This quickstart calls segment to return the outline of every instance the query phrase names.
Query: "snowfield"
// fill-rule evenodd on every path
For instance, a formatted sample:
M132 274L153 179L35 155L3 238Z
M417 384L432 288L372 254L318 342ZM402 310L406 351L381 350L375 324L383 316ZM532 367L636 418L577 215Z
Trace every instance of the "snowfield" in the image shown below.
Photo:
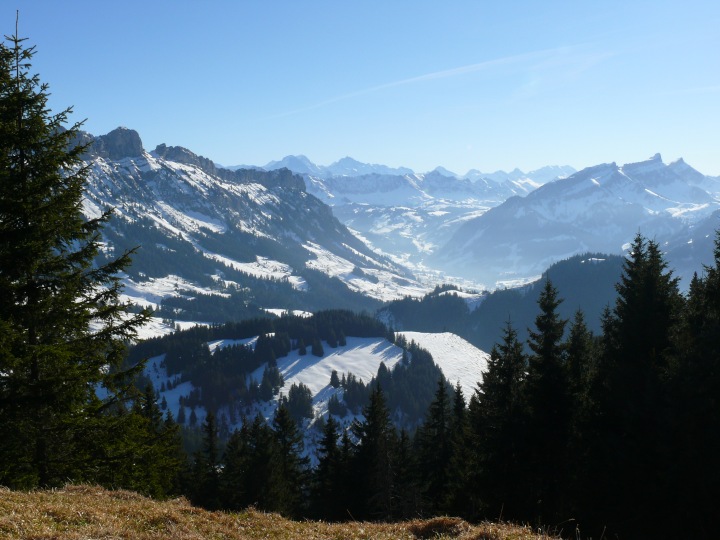
M414 341L422 348L430 352L435 362L441 369L447 379L453 384L460 383L466 401L468 401L482 380L483 374L487 369L487 365L490 355L474 346L461 337L449 332L441 333L400 332L409 342Z
M336 370L341 378L343 374L351 373L367 384L375 376L381 363L385 363L390 371L402 358L402 349L381 338L360 338L348 337L346 345L334 349L323 343L325 353L324 357L317 357L309 353L303 356L298 355L298 351L291 351L290 355L277 360L277 364L285 382L281 392L286 393L292 384L303 384L308 386L314 396L320 394L322 390L329 386L332 371ZM264 366L252 373L251 378L259 383L262 377Z

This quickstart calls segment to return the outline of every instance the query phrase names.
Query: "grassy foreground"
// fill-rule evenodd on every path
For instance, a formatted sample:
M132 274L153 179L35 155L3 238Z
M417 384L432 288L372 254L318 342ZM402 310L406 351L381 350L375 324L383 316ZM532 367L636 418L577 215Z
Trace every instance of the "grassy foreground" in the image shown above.
M473 526L457 518L437 518L430 520L417 520L394 524L356 522L337 524L308 521L291 521L274 514L263 513L252 509L238 513L209 512L192 506L184 499L158 502L129 491L112 491L90 486L68 486L63 489L50 491L18 492L0 489L0 538L44 540L133 539L138 540L168 538L179 540L230 539L300 539L304 540L327 539L400 539L517 540L549 538L545 535L534 534L529 528L489 523Z

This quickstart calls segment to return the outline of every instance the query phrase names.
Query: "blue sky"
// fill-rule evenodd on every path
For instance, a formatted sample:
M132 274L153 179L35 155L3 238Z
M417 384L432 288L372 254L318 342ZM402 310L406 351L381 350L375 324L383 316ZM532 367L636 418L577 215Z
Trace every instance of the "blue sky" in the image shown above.
M623 163L643 160L660 151L666 163L680 157L705 174L720 174L720 1L451 1L247 1L126 0L122 2L35 0L15 0L0 7L1 33L14 34L16 10L20 9L20 35L38 47L33 68L50 87L52 108L74 107L73 120L87 119L84 129L99 136L121 125L138 131L148 151L161 143L183 146L225 165L266 163L289 154L305 154L316 163L326 165L348 155L365 162L410 167L421 173L441 165L460 174L474 168L487 172L518 167L527 171L551 164L567 164L579 168L612 161Z

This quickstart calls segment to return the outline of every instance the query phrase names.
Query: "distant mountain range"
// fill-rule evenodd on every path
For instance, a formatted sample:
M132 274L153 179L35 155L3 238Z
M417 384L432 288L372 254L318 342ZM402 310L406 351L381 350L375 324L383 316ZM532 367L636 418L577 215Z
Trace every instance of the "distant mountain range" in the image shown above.
M457 229L450 240L432 254L427 262L449 272L484 281L519 278L540 273L554 262L582 252L594 251L614 254L621 253L638 232L658 241L667 252L671 264L685 279L693 270L701 271L701 263L710 262L713 231L720 226L720 179L703 175L681 160L665 165L658 154L649 160L620 166L614 163L599 165L582 170L566 178L547 183L524 197L512 197L478 217L468 220ZM695 257L689 258L684 245L693 242Z
M489 288L524 282L537 276L555 262L586 251L620 254L638 232L660 241L685 285L692 274L710 261L714 232L719 226L720 179L702 174L680 159L666 165L659 154L645 161L623 165L603 164L576 171L568 166L551 166L527 173L520 171L485 173L473 170L461 176L440 167L426 174L360 163L347 157L326 168L315 165L303 156L290 156L265 166L271 168L285 166L302 175L308 191L333 208L334 215L373 246L419 272L433 268L450 280L464 279Z
M548 181L574 173L574 168L567 166L550 166L526 173L516 169L510 172L499 171L488 173L472 170L461 176L440 167L426 173L417 173L407 168L392 168L382 165L361 163L348 156L328 166L316 165L304 156L286 156L281 160L268 163L263 169L268 170L288 169L303 176L308 191L333 208L334 215L372 245L402 263L420 270L427 256L443 246L462 223L479 215L515 195L526 195Z
M441 176L474 182L483 179L501 183L508 180L513 181L528 179L541 184L559 177L563 177L576 172L571 166L547 166L537 170L525 173L517 168L510 172L500 171L485 173L473 168L464 175L460 175L440 166L426 173L418 173L407 167L399 167L395 168L379 164L371 164L360 162L348 156L341 159L327 166L317 165L304 155L289 155L278 161L272 161L262 167L254 166L250 167L266 170L274 170L286 168L296 173L326 179L338 177L356 177L370 175L399 176L434 173ZM247 168L247 166L235 166L230 169Z
M116 215L105 233L107 255L140 245L126 281L127 298L153 304L163 318L220 321L252 316L267 310L312 310L328 308L373 309L392 299L422 295L441 282L454 282L469 287L493 287L531 281L556 262L587 251L619 254L638 232L660 241L677 273L685 279L711 260L713 233L720 225L720 179L703 175L682 160L665 165L659 155L643 162L625 165L603 164L576 172L568 167L546 167L536 171L484 174L473 170L459 178L443 168L420 174L407 169L365 164L348 157L322 168L302 156L290 156L261 168L227 170L185 148L160 145L150 152L144 149L139 134L130 129L120 128L99 137L83 133L82 140L91 146L86 158L91 171L84 209L88 217L97 216L105 208L114 206Z

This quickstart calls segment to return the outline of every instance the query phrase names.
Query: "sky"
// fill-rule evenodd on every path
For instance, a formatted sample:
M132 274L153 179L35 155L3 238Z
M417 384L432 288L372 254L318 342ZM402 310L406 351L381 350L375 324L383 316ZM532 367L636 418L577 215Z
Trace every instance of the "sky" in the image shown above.
M85 121L83 129L97 136L122 126L137 130L147 151L161 144L183 146L222 165L262 165L289 155L304 155L317 164L327 165L344 157L424 172L442 166L461 175L473 168L485 172L518 168L526 172L548 165L570 165L578 169L612 161L620 164L645 160L659 151L667 164L681 157L704 174L720 176L720 3L715 0L605 0L601 2L537 0L395 1L233 0L125 0L121 2L36 0L6 0L0 8L0 33L14 35L19 9L19 35L37 48L32 68L51 89L50 107L56 111L73 106L72 121Z

